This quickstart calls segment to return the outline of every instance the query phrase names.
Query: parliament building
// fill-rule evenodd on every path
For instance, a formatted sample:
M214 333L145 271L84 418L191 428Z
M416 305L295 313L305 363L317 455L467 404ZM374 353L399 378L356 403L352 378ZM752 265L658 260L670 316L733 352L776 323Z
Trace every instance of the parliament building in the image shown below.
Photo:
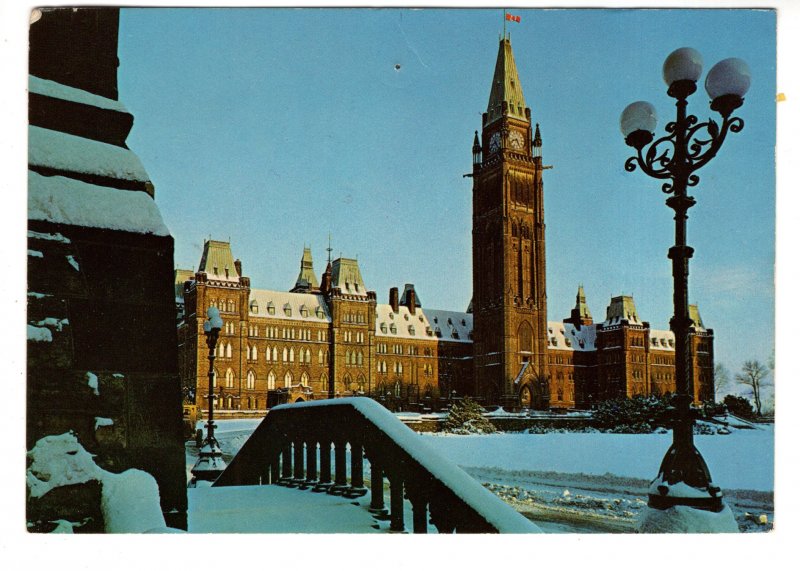
M208 352L202 327L209 307L217 307L224 322L217 345L213 380L217 409L260 412L280 403L355 395L371 396L393 409L416 410L435 409L454 398L470 395L486 405L548 409L590 408L593 403L609 398L675 392L674 334L670 331L653 329L638 314L632 296L612 297L602 322L594 322L582 286L578 288L574 310L561 321L548 320L546 286L542 138L524 98L509 38L500 41L487 109L473 143L473 244L473 300L465 312L426 308L413 284L388 291L388 303L378 303L378 294L368 288L355 258L329 259L318 281L310 249L303 250L296 284L289 292L253 289L240 261L234 258L230 242L206 240L198 271L175 270L180 367L185 399L207 410L209 397ZM691 376L695 402L713 398L713 330L704 327L696 306L689 307L693 323Z

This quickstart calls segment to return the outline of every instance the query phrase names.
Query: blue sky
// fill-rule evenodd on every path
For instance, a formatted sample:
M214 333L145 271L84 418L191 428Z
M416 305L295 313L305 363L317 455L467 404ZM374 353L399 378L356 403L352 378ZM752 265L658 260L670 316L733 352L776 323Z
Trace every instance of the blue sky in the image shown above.
M294 284L304 244L312 247L318 275L324 267L329 232L335 256L358 257L366 284L385 303L389 287L414 282L425 306L463 311L471 298L471 181L461 176L471 170L471 141L487 103L502 22L502 10L369 10L257 9L253 10L123 9L120 30L120 98L136 117L128 145L139 154L156 187L156 200L175 239L176 265L197 268L204 238L229 239L254 287L287 290ZM749 62L754 82L739 113L746 129L728 138L719 155L702 170L689 220L689 244L696 249L690 270L690 297L716 335L716 358L734 372L746 358L767 359L774 346L775 120L775 16L768 10L513 10L523 21L508 26L526 101L542 130L544 163L554 166L544 174L549 319L568 317L578 284L583 282L592 314L601 321L611 295L634 294L640 317L665 330L672 311L672 285L667 250L673 242L674 223L657 181L622 168L629 154L617 123L626 104L643 98L657 106L660 131L675 111L660 74L663 60L675 47L692 46L703 54L706 71L720 59L737 56ZM688 107L702 120L712 115L702 86Z

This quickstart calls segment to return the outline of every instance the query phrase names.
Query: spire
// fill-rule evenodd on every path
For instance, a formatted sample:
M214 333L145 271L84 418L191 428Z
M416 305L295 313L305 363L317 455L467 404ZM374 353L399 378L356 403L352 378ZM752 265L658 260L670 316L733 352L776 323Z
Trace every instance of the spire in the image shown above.
M522 120L526 120L525 110L526 106L524 97L511 47L510 39L504 37L500 42L487 111L486 125L502 117L504 106L508 111L508 115Z
M314 272L312 255L310 248L304 246L304 249L300 265L300 271L294 287L291 291L294 292L307 292L320 289Z
M576 297L576 305L571 311L570 318L562 320L566 323L570 323L579 328L584 325L591 325L593 322L592 316L586 302L586 298L582 284L580 283Z
M474 137L472 152L473 156L473 167L480 165L482 161L482 149L479 138L477 129Z

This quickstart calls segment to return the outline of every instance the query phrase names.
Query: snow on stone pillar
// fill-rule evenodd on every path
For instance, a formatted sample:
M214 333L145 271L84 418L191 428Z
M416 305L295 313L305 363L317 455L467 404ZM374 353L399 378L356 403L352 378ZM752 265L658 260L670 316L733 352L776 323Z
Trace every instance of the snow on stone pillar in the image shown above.
M305 487L312 486L317 483L317 445L316 441L312 439L306 443L306 470Z

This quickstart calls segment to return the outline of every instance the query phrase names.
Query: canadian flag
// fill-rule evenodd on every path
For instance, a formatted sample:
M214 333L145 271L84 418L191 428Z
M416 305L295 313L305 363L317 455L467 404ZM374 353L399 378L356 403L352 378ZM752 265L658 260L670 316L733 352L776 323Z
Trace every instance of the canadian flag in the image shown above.
M507 21L519 22L521 21L521 17L506 13L505 17Z

